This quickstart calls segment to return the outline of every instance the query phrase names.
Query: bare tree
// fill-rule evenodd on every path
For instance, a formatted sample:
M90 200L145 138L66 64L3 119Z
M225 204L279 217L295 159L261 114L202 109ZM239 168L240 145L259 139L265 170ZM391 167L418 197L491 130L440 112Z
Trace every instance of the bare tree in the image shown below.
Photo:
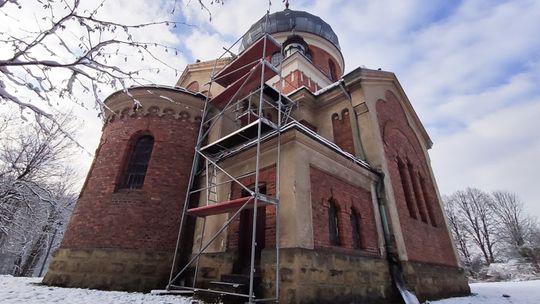
M501 238L507 243L515 249L524 245L534 227L534 222L532 218L524 214L523 204L516 194L508 191L495 191L491 193L493 198L492 210L496 216Z
M468 267L471 265L472 259L471 261L470 244L470 237L465 227L465 222L462 216L460 216L459 207L457 204L457 201L447 196L444 196L443 199L445 211L448 219L453 237L457 246L457 250L464 265Z
M494 219L494 214L491 208L492 202L489 194L475 188L468 188L464 191L458 191L450 196L450 199L455 206L462 220L463 227L474 243L481 251L487 264L489 264L495 261L495 247L497 243L495 234L496 230L496 223Z
M20 117L3 119L9 121L8 127L0 135L0 253L14 253L18 255L15 265L15 274L30 274L43 254L45 248L48 243L50 235L58 224L66 221L68 213L74 201L73 188L75 181L75 175L68 165L68 157L74 149L75 145L65 132L72 134L76 126L73 121L73 115L54 115L54 123L51 119L43 122L24 122Z
M171 66L160 54L167 53L180 53L175 47L156 42L137 39L139 30L157 26L176 27L186 23L176 20L159 20L145 23L125 24L101 17L106 0L95 2L83 2L79 0L66 0L62 1L44 0L33 1L3 0L0 4L0 12L4 22L18 22L18 28L0 33L0 101L9 101L42 117L55 118L34 101L39 100L52 104L65 98L80 103L86 103L77 98L80 93L89 93L95 101L95 107L100 110L107 107L101 102L101 87L122 88L127 89L128 84L144 81L143 72L149 72L155 74L164 68L178 73L178 67ZM40 16L31 22L18 20L18 16ZM127 61L133 61L139 64L128 66ZM151 61L145 68L141 63L145 61ZM177 6L175 2L168 6ZM173 18L173 14L168 15Z

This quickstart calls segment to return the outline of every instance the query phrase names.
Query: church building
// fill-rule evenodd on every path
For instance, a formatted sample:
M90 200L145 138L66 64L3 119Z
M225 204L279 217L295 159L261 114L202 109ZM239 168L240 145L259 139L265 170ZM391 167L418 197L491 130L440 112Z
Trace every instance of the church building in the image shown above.
M470 294L466 276L459 264L428 155L432 142L394 72L357 67L344 75L345 65L338 38L329 24L311 13L288 9L266 15L251 26L235 49L231 49L218 59L189 64L174 86L146 85L112 93L104 103L113 111L107 114L100 143L63 240L44 279L45 284L60 286L148 292L155 289L193 293L196 298L237 303L263 301L286 303L402 303L408 294L423 300Z

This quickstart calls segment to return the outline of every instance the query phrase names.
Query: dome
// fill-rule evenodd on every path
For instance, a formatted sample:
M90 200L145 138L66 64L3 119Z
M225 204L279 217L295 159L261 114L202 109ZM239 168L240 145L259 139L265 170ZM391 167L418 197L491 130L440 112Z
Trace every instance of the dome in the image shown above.
M240 51L244 50L261 37L266 32L270 34L282 32L288 32L292 31L299 32L307 32L321 37L331 42L339 51L340 49L338 38L329 24L328 24L319 17L303 11L298 11L287 9L268 15L268 24L266 21L266 15L251 26L249 30L244 36L240 47Z

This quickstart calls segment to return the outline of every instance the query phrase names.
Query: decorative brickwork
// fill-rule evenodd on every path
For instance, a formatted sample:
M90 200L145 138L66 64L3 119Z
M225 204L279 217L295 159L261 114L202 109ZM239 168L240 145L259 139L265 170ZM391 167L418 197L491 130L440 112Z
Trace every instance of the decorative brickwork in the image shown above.
M350 115L349 114L349 110L345 108L341 112L340 114L336 113L332 114L332 126L333 130L334 142L342 149L354 155L355 154L354 147L353 135L352 131Z
M314 243L316 247L329 247L346 251L361 251L370 254L378 255L378 240L373 208L371 195L370 191L354 186L329 174L324 172L317 168L311 166L310 171L311 192L313 219L313 225ZM329 201L332 199L336 205L338 213L339 239L340 247L332 246L330 240L328 214ZM359 231L362 242L362 248L357 248L354 243L353 234L353 228L351 225L351 212L356 212L358 219L360 231Z
M457 260L455 256L450 237L445 225L437 225L444 222L443 215L429 171L429 166L418 138L409 124L403 108L395 95L391 91L386 91L386 100L378 100L377 105L377 114L380 128L384 142L385 154L388 164L389 174L394 191L401 228L409 260L457 266Z
M295 70L288 74L284 76L282 82L285 85L281 86L279 82L275 83L274 86L276 89L281 90L285 94L289 93L303 86L307 87L311 92L315 92L321 88L319 84L318 84L309 77L299 70Z

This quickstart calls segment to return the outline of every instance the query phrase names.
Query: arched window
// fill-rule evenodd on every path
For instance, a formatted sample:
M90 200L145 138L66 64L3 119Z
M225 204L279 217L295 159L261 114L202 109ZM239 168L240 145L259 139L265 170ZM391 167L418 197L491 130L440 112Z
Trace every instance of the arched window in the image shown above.
M409 174L406 164L398 158L398 170L399 172L406 203L409 214L412 218L417 219L416 210L413 191Z
M339 246L340 244L340 235L339 231L338 214L337 208L334 201L331 198L329 201L328 213L329 227L329 232L330 244L332 245Z
M199 83L196 81L192 81L187 87L186 89L193 92L198 92L199 90Z
M154 138L149 135L145 135L138 138L131 152L130 158L123 176L123 180L120 189L138 189L142 188L144 181L149 161L152 153L154 142Z
M363 248L363 241L361 235L360 219L354 209L351 209L350 219L351 223L352 231L352 236L353 244L354 248Z

